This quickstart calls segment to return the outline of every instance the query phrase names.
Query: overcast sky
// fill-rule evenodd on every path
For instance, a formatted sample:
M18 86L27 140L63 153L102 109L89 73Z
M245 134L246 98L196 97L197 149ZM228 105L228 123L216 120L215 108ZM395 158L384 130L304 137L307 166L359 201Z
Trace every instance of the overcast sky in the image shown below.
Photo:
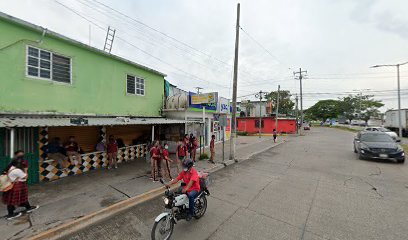
M304 105L306 109L320 99L337 98L355 90L366 89L363 93L371 92L386 104L383 110L397 107L396 89L397 85L395 68L385 68L371 69L370 66L378 64L391 64L408 61L408 2L403 0L245 0L241 1L241 18L238 96L253 100L253 94L259 90L274 91L279 83L282 89L289 90L294 94L299 92L299 82L293 79L293 70L298 71L300 67L308 72L308 79L304 79ZM92 0L0 0L0 11L44 27L80 41L98 48L103 48L108 24L117 30L117 37L113 45L112 53L151 67L167 74L169 81L185 90L194 91L194 87L202 87L206 91L218 91L221 96L231 98L232 68L234 52L236 9L237 0L217 0L197 1L189 0L97 0L101 3ZM401 69L402 106L408 108L408 64ZM115 9L130 17L125 17L107 7ZM385 92L376 91L390 90Z

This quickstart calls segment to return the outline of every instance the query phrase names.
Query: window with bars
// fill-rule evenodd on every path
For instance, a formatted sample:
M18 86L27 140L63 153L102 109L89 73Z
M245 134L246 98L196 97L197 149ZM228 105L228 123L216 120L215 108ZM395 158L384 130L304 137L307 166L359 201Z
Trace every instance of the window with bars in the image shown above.
M140 95L144 96L145 94L145 80L142 78L136 77L131 75L127 75L127 93L129 94Z
M29 46L27 48L27 76L50 80L63 83L71 83L71 59L55 53L37 48Z

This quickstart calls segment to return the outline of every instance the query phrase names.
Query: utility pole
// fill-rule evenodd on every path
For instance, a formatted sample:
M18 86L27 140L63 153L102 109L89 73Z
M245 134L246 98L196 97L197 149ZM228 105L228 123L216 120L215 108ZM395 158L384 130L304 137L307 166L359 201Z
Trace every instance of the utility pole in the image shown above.
M275 128L277 132L279 132L278 129L278 121L279 109L280 93L280 85L278 85L277 100L276 116L275 117Z
M383 65L376 65L371 67L371 68L386 67L396 67L397 69L397 79L398 97L398 116L399 122L398 120L399 126L399 137L402 137L403 131L402 133L402 128L401 111L401 105L400 88L400 66L407 64L408 64L408 62L404 62L404 63L397 64Z
M296 99L295 97L296 103L296 109L295 107L296 114L295 112L296 116L296 131L297 135L299 133L298 120L298 96L296 93Z
M301 67L300 69L299 67L299 72L294 72L295 77L298 73L299 74L300 86L300 106L301 110L300 123L300 135L302 135L303 118L303 102L302 85L303 73L307 74L307 71L302 71Z
M200 90L204 89L200 87L195 87L197 90L197 94L200 94Z
M254 95L256 96L254 97L259 98L259 115L260 113L259 120L259 126L258 124L259 132L259 138L261 138L262 130L261 131L262 127L262 99L269 93L264 92L263 93L261 89L257 94Z
M237 13L236 28L235 49L234 66L233 87L232 111L231 132L230 151L230 155L229 159L231 160L235 160L235 154L236 132L236 116L237 98L237 94L238 62L239 36L240 22L239 24L240 18L240 5L238 2L237 7Z

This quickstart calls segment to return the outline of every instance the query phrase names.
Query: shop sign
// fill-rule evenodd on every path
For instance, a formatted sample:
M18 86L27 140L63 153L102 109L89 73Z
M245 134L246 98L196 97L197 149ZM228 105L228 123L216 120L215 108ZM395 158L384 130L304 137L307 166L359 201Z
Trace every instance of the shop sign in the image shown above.
M211 92L213 93L208 93L192 95L191 98L191 103L194 104L212 104L217 103L218 97L218 92Z
M226 114L230 113L230 101L228 99L221 97L220 96L217 107L217 112L222 113L228 113Z
M221 115L219 118L219 125L223 127L227 127L228 125L228 119L226 115Z
M88 124L88 120L83 118L71 118L70 121L71 124L80 125L86 125Z

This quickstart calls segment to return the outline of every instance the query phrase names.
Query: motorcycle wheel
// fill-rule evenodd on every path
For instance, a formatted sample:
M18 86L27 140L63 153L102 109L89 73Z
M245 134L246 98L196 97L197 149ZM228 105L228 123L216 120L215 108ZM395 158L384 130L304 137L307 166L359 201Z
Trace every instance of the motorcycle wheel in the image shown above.
M168 215L163 217L159 220L160 221L154 223L151 234L151 239L154 240L169 240L173 232L174 226L174 222Z
M196 199L195 208L195 216L193 216L197 219L201 218L205 213L207 208L207 200L205 195L204 194L198 199Z

